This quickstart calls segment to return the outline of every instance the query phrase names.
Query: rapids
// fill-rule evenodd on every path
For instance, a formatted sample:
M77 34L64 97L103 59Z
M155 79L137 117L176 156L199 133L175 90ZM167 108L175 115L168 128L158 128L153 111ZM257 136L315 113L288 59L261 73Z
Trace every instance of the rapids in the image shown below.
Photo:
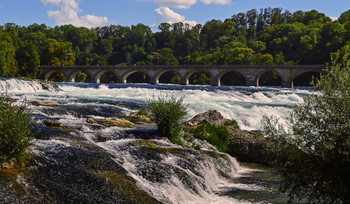
M216 152L209 144L202 142L200 151L185 148L172 144L166 139L157 137L154 125L141 124L131 128L110 127L99 124L89 124L85 119L90 118L97 120L108 118L120 118L139 109L145 108L148 100L153 99L160 95L171 95L184 98L184 102L188 105L188 119L199 113L212 109L218 110L226 118L235 119L242 129L251 130L260 129L261 118L265 115L274 115L278 117L287 117L294 103L299 103L303 101L302 97L311 91L307 89L285 89L269 87L223 87L197 86L156 85L57 83L61 91L56 91L52 88L44 89L40 83L36 82L13 79L1 79L0 84L0 92L6 92L19 103L25 100L33 120L33 127L40 131L36 139L33 152L34 160L29 169L31 177L20 175L21 179L14 181L23 186L25 192L35 192L38 197L36 201L40 201L40 196L49 195L48 200L54 202L70 202L85 199L86 196L92 196L85 202L113 201L113 197L110 198L98 190L95 196L91 194L87 195L76 189L94 188L82 178L72 173L71 169L76 169L77 173L83 175L88 174L91 179L104 187L117 186L110 174L115 175L118 168L118 175L122 174L128 182L135 183L137 188L159 201L166 203L247 203L272 202L266 198L252 198L230 193L234 191L249 192L271 192L271 188L252 182L244 182L245 176L257 170L241 166L235 159L228 155ZM66 198L58 198L61 194L52 189L45 182L38 184L35 179L38 173L53 171L65 175L65 180L56 181L61 183L61 191L67 190ZM92 170L84 155L97 156L109 167L97 167ZM43 119L54 119L59 121L63 128L55 130L43 126ZM49 102L57 105L53 107L34 106L29 102L33 101ZM71 166L67 172L62 170L62 165L66 167L84 159L83 167ZM78 179L81 183L77 182L70 188L63 187L70 178ZM118 196L122 195L127 200L131 196L119 189ZM98 179L102 176L108 184L100 184ZM46 166L59 165L51 170ZM7 195L7 199L11 201L12 197ZM0 198L2 190L0 181ZM69 197L70 193L76 197Z

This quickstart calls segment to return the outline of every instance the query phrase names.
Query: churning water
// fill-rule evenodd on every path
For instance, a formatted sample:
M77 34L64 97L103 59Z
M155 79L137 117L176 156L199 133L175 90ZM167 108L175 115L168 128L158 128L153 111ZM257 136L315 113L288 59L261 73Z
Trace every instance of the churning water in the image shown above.
M61 91L45 91L40 84L36 82L13 79L2 79L0 83L0 92L7 92L10 96L18 101L26 101L33 117L35 117L37 125L43 125L43 119L54 119L59 120L63 127L76 129L77 131L71 134L79 135L80 140L97 146L108 152L116 163L120 164L136 182L138 187L142 189L161 202L170 203L251 203L241 199L237 199L227 196L232 189L239 189L245 191L264 191L266 187L253 183L240 183L238 178L253 170L239 166L236 160L228 155L218 157L206 150L205 153L194 150L189 150L173 144L163 138L156 138L150 139L153 145L157 146L157 150L168 150L161 153L148 153L133 144L141 139L131 133L133 128L105 127L92 127L86 122L86 118L92 118L96 120L108 118L118 118L145 107L148 100L156 98L160 95L172 95L176 97L183 97L184 101L188 106L188 119L199 113L212 109L216 109L226 118L236 120L241 128L247 130L253 130L260 129L261 121L264 115L274 115L278 117L287 117L294 103L299 103L303 101L303 96L309 93L310 89L289 89L258 87L221 87L199 86L157 85L103 84L65 83L57 83ZM33 153L51 160L55 160L54 153L73 145L69 139L56 138L36 139ZM32 101L49 102L58 105L54 107L42 107L30 105ZM141 127L147 131L147 127Z

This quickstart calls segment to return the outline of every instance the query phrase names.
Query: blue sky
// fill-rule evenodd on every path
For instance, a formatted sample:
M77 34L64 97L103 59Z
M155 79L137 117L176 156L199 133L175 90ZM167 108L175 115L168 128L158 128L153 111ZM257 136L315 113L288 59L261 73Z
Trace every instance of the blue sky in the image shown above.
M297 10L301 10L306 11L314 9L324 13L330 17L338 18L341 13L350 9L350 0L0 0L0 25L10 22L25 26L35 23L41 24L42 23L52 27L56 25L71 24L78 26L93 27L114 24L128 26L140 23L150 26L154 28L162 22L167 22L171 23L181 21L193 25L197 23L203 24L212 19L216 19L223 20L230 17L234 14L256 8L279 7L293 12Z

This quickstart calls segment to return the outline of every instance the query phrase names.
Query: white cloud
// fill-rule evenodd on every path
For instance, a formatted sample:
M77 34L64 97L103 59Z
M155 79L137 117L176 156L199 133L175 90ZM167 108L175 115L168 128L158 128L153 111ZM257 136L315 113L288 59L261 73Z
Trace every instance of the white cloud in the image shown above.
M335 21L339 19L336 17L330 17L332 21Z
M166 22L171 24L174 23L181 22L189 24L191 26L195 26L197 23L194 21L189 21L185 20L185 16L179 14L175 12L167 7L159 7L159 8L154 10L155 13L159 15L159 21L162 22Z
M197 3L197 0L138 0L141 1L150 1L162 7L170 7L174 8L185 9L189 8L193 5Z
M78 13L83 11L79 8L79 3L77 3L81 0L39 0L43 3L46 4L51 4L59 8L55 11L48 11L47 13L49 17L55 19L55 23L56 25L60 25L71 24L75 26L82 26L90 28L92 27L96 27L104 24L108 22L108 18L106 17L101 17L93 15L91 15L79 16Z
M224 5L232 3L231 2L231 0L200 0L202 3L207 4L212 4L212 3Z
M150 1L162 7L166 7L182 9L187 9L189 8L198 2L198 0L139 0L140 1ZM216 4L220 4L222 5L231 3L231 0L199 0L201 2L205 4L212 4L212 3Z

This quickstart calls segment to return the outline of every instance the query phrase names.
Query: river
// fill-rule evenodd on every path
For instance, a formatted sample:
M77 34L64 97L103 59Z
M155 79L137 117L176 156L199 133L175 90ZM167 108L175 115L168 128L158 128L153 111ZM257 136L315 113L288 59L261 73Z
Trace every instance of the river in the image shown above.
M242 87L224 86L220 87L198 86L124 84L57 83L61 91L45 91L39 83L12 79L2 80L0 82L0 92L6 92L20 104L21 100L26 102L37 127L44 129L43 119L57 119L64 128L76 130L65 134L53 132L48 136L36 137L32 154L53 163L63 162L56 156L73 147L78 142L95 146L107 152L111 159L118 165L126 171L126 175L135 181L136 186L159 201L166 203L286 203L285 196L278 194L275 188L278 182L273 178L265 178L266 182L262 182L267 173L264 168L259 170L239 164L236 160L228 155L214 157L209 144L201 144L201 151L191 150L172 144L166 139L154 136L154 126L141 125L130 128L92 126L86 122L87 117L97 120L109 118L120 118L145 107L148 100L156 98L160 95L171 95L184 98L184 103L188 104L188 119L199 113L212 109L216 109L226 118L236 120L241 129L250 130L260 129L263 116L288 117L294 103L299 103L303 101L303 96L310 93L309 88L285 89L270 87ZM43 187L37 184L30 184L30 179L24 179L27 186L34 191L46 192ZM53 107L32 106L31 101L49 102L58 105ZM149 143L139 136L139 132L150 132ZM74 201L74 199L60 200L52 194L45 192L51 196L51 201ZM166 151L149 154L150 148ZM35 163L31 169L37 168ZM263 172L259 177L257 172ZM279 121L285 123L284 118ZM88 185L83 182L83 186Z

